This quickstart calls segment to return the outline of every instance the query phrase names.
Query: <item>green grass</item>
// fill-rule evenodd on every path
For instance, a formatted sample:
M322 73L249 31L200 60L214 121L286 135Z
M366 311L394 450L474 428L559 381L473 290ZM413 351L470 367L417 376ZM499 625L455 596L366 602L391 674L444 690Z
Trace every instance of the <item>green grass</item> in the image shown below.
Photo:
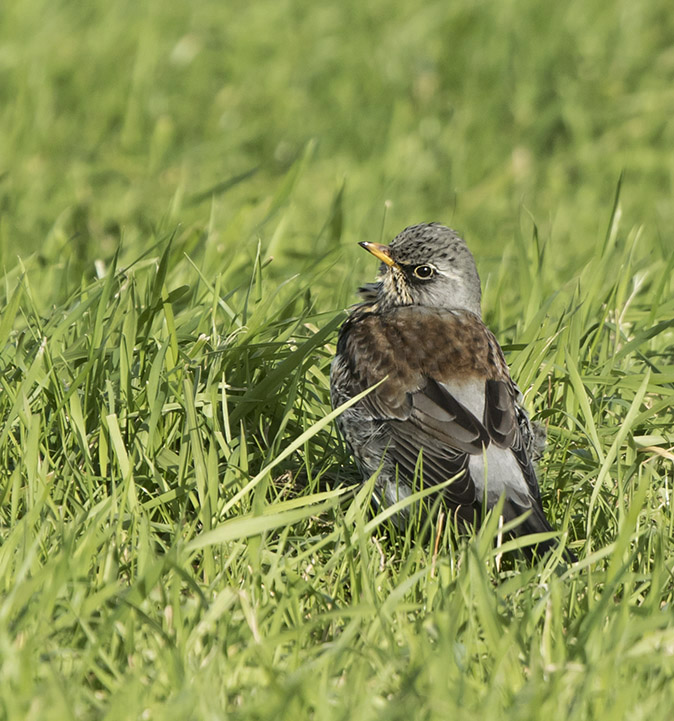
M674 455L674 280L672 173L674 166L674 19L665 0L644 3L577 1L553 7L531 1L314 4L300 0L175 4L154 2L82 3L9 0L0 7L0 650L0 719L432 719L668 720L674 706L674 516L671 499ZM506 547L495 547L496 517L475 536L458 538L444 523L398 531L387 513L376 514L331 421L328 377L337 329L358 285L377 271L355 242L390 238L406 224L442 220L466 234L483 277L485 317L501 341L533 415L549 429L540 480L545 508L581 561L568 569L555 556L530 568Z

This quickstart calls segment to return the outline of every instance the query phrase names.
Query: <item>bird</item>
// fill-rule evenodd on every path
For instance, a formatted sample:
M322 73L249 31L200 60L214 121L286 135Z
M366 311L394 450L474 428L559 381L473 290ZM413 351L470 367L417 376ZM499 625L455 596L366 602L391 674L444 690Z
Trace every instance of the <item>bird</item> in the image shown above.
M521 518L515 536L554 531L543 510L536 469L545 441L545 432L532 423L498 341L482 320L480 279L472 252L456 231L434 221L407 227L387 245L366 241L358 244L381 262L377 279L359 288L361 302L353 307L339 330L336 352L330 371L331 404L335 409L369 388L373 390L344 410L336 423L351 450L364 481L376 474L373 494L378 505L391 506L419 489L442 484L441 500L458 524L479 526L485 512L503 499L501 512L504 522ZM528 556L541 556L558 544L554 537L526 550ZM408 506L396 514L396 523L404 523L411 512ZM564 551L568 559L576 560L571 551Z

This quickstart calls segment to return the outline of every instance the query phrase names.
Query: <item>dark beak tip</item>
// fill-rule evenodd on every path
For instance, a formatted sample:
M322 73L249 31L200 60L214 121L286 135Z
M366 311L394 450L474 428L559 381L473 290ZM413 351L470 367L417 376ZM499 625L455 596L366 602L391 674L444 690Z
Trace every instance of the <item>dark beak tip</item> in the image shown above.
M389 247L378 243L363 241L358 244L365 249L389 267L398 266L391 256Z

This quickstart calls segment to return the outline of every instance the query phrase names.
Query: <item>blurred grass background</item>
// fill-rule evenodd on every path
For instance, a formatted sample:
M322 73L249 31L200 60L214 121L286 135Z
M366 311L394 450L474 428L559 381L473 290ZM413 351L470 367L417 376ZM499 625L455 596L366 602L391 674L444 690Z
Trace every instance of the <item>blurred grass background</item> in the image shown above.
M146 241L150 232L172 232L176 226L204 228L210 215L225 251L247 245L251 256L270 198L310 140L316 144L278 230L278 215L262 235L275 237L274 253L296 265L296 255L313 257L331 249L331 237L315 238L343 184L343 222L347 240L380 235L384 201L391 201L385 235L421 219L436 218L461 227L491 270L516 232L530 233L530 216L536 219L563 280L588 254L605 229L618 176L627 172L623 208L628 224L645 224L654 244L670 248L674 95L672 21L664 3L567 3L553 7L515 0L498 3L333 3L316 5L287 0L275 3L200 2L167 7L160 2L74 3L3 3L0 60L0 104L3 220L0 245L6 265L18 251L39 250L46 261L60 263L68 256L84 266L96 257L110 258L121 236L129 247ZM227 181L253 171L258 173L226 192Z
M9 0L0 6L0 528L0 719L384 718L670 719L674 696L672 453L674 268L674 16L665 0L547 4L524 0L407 3L203 0L190 3ZM443 528L403 534L369 511L367 489L356 495L336 482L355 478L349 459L328 422L328 370L340 313L376 269L355 244L360 240L387 240L409 223L440 220L462 231L476 255L484 283L486 319L502 341L534 415L548 426L549 446L541 473L545 508L582 558L579 568L564 572L554 557L533 571L493 550L494 525L459 543Z

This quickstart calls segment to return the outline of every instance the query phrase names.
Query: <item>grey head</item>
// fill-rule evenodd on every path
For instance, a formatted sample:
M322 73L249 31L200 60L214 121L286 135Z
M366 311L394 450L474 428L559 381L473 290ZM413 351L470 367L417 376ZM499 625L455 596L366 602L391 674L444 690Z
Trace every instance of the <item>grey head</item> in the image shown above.
M481 292L480 281L474 259L464 240L453 230L438 223L426 223L408 227L395 237L388 246L366 242L359 244L382 261L377 282L368 284L361 289L362 296L382 308L407 305L419 305L450 310L468 310L481 318Z

